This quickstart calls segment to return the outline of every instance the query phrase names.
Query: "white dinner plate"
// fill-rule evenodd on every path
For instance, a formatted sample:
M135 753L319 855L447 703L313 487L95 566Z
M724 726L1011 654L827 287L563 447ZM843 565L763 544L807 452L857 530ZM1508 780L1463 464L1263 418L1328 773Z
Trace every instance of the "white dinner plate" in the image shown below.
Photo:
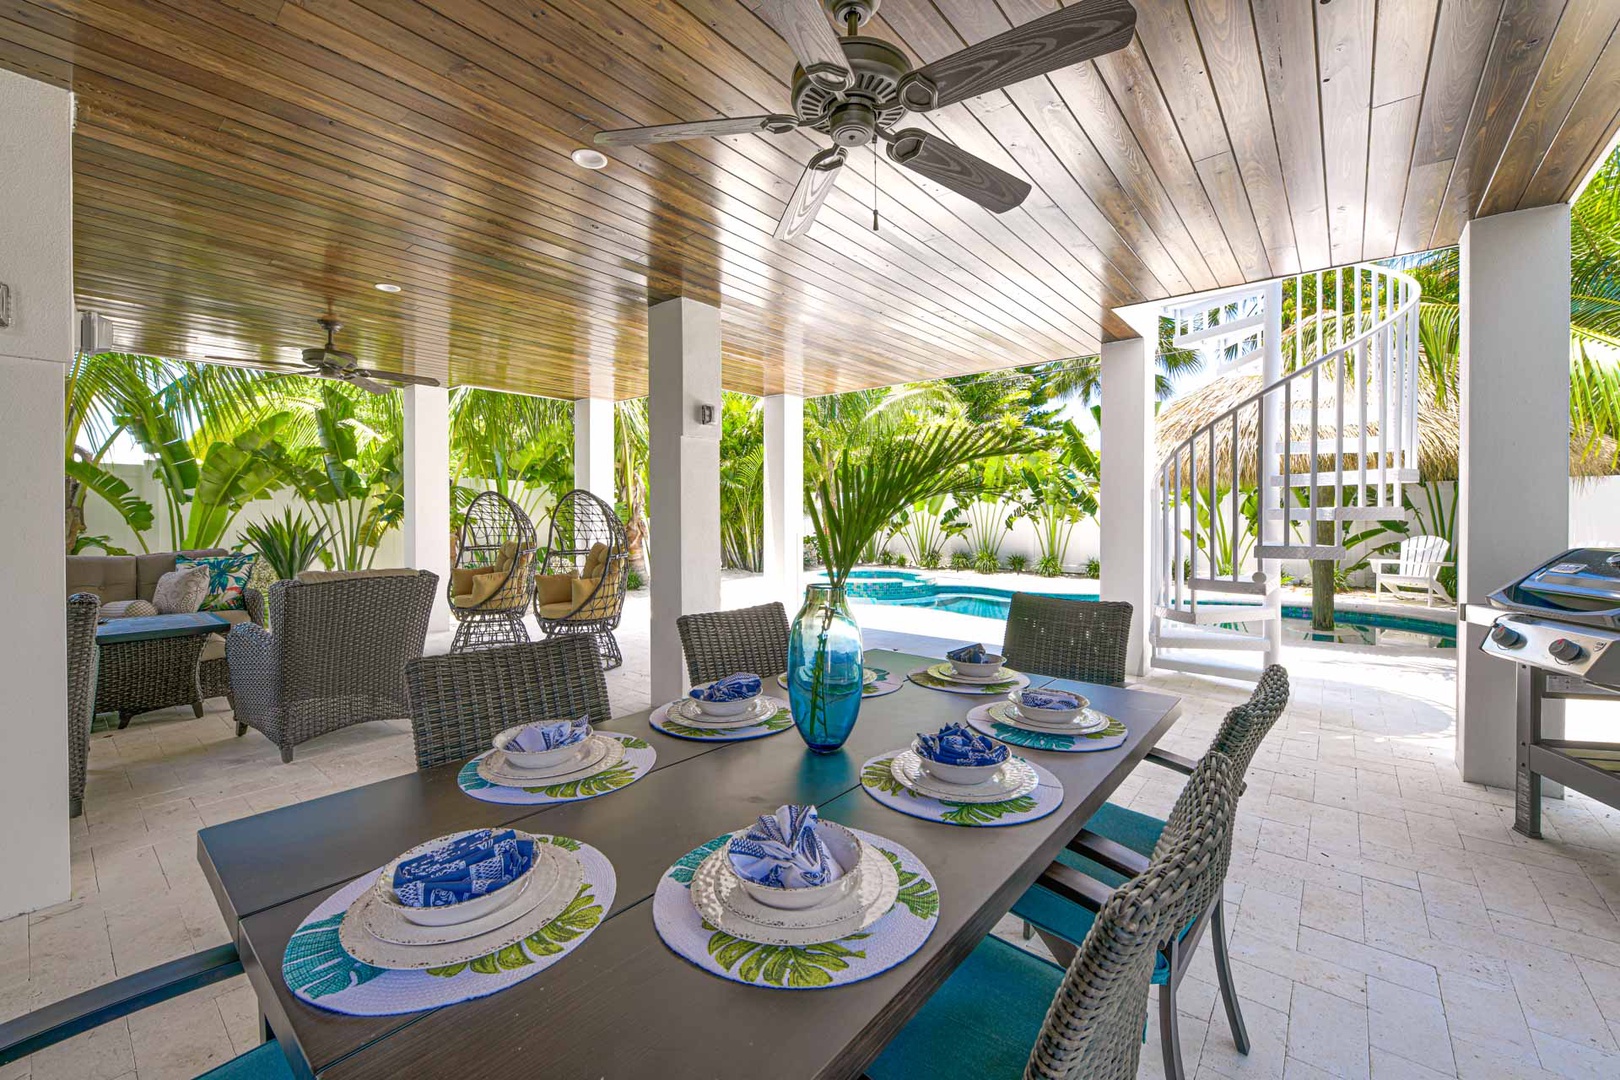
M863 843L857 887L843 899L820 908L792 911L770 908L750 898L728 862L729 841L705 860L695 872L690 889L691 898L700 915L714 928L747 941L778 946L804 946L839 940L867 928L886 915L898 899L899 881L894 867L877 847ZM836 911L837 917L827 918Z
M495 750L478 760L478 775L488 782L500 786L525 788L549 786L586 778L614 767L624 760L625 752L624 744L617 739L596 733L590 738L601 749L593 757L591 763L560 773L522 769L511 764L502 751Z
M973 785L957 785L944 782L924 771L919 756L913 751L908 749L898 753L891 763L890 770L896 780L918 795L955 803L990 803L1003 801L1031 793L1039 784L1039 778L1028 762L1018 756L1010 756L997 773L988 781Z

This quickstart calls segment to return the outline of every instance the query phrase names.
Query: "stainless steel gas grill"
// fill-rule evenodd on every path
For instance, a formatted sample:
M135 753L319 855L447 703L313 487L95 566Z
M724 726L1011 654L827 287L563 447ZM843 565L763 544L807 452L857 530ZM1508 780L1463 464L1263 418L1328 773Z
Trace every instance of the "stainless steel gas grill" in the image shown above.
M1545 738L1543 731L1543 702L1551 699L1620 697L1620 550L1571 549L1489 596L1490 605L1504 612L1495 618L1481 650L1518 664L1517 707L1516 830L1534 839L1540 836L1542 780L1546 777L1613 806L1620 807L1620 742L1595 742Z

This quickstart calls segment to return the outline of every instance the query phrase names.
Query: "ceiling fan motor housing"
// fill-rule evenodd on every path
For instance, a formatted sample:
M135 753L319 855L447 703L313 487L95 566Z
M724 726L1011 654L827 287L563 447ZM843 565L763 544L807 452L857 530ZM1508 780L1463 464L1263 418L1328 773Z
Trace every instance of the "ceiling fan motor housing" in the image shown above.
M906 111L898 102L881 108L884 103L894 102L899 81L911 68L903 53L887 42L877 38L853 36L838 39L854 78L852 84L841 93L831 91L805 75L803 68L795 67L791 99L794 112L809 128L830 134L839 145L858 146L871 142L873 128L886 128L899 122Z

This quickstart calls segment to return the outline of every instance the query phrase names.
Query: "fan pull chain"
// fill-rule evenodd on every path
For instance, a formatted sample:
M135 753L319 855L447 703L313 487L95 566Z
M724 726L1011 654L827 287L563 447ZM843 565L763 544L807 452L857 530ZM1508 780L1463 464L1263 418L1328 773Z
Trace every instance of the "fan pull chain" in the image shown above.
M873 221L872 228L875 233L879 230L878 194L878 157L875 141L872 145L873 159Z

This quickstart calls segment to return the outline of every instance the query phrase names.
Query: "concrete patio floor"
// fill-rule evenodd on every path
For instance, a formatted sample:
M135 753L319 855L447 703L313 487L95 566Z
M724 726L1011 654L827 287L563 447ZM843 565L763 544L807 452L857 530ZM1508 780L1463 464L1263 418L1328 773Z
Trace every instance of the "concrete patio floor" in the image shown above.
M1512 793L1463 784L1453 764L1453 651L1289 644L1283 657L1294 681L1290 709L1257 754L1242 802L1227 895L1234 908L1232 952L1253 1048L1248 1058L1235 1054L1220 1006L1207 942L1182 992L1183 1052L1189 1076L1247 1078L1620 1077L1620 814L1578 796L1547 804L1547 840L1531 842L1511 832ZM255 731L237 740L229 712L219 700L198 720L183 708L147 714L126 730L93 738L85 816L73 824L74 899L48 910L0 922L0 1020L227 938L195 858L195 834L201 827L406 772L414 766L407 720L350 728L301 747L291 766ZM103 1027L0 1071L0 1080L186 1080L257 1042L254 994L240 977ZM932 611L861 604L856 611L872 647L905 647L919 629L938 639L994 638L1001 624ZM1197 677L1156 675L1144 684L1183 696L1183 716L1164 745L1197 756L1244 688ZM615 713L647 707L647 598L631 596L621 637L627 663L608 677ZM1176 775L1144 765L1121 786L1115 801L1162 816L1180 789ZM758 581L730 576L725 585L727 607L756 601ZM1162 1077L1156 1034L1143 1049L1142 1078Z

